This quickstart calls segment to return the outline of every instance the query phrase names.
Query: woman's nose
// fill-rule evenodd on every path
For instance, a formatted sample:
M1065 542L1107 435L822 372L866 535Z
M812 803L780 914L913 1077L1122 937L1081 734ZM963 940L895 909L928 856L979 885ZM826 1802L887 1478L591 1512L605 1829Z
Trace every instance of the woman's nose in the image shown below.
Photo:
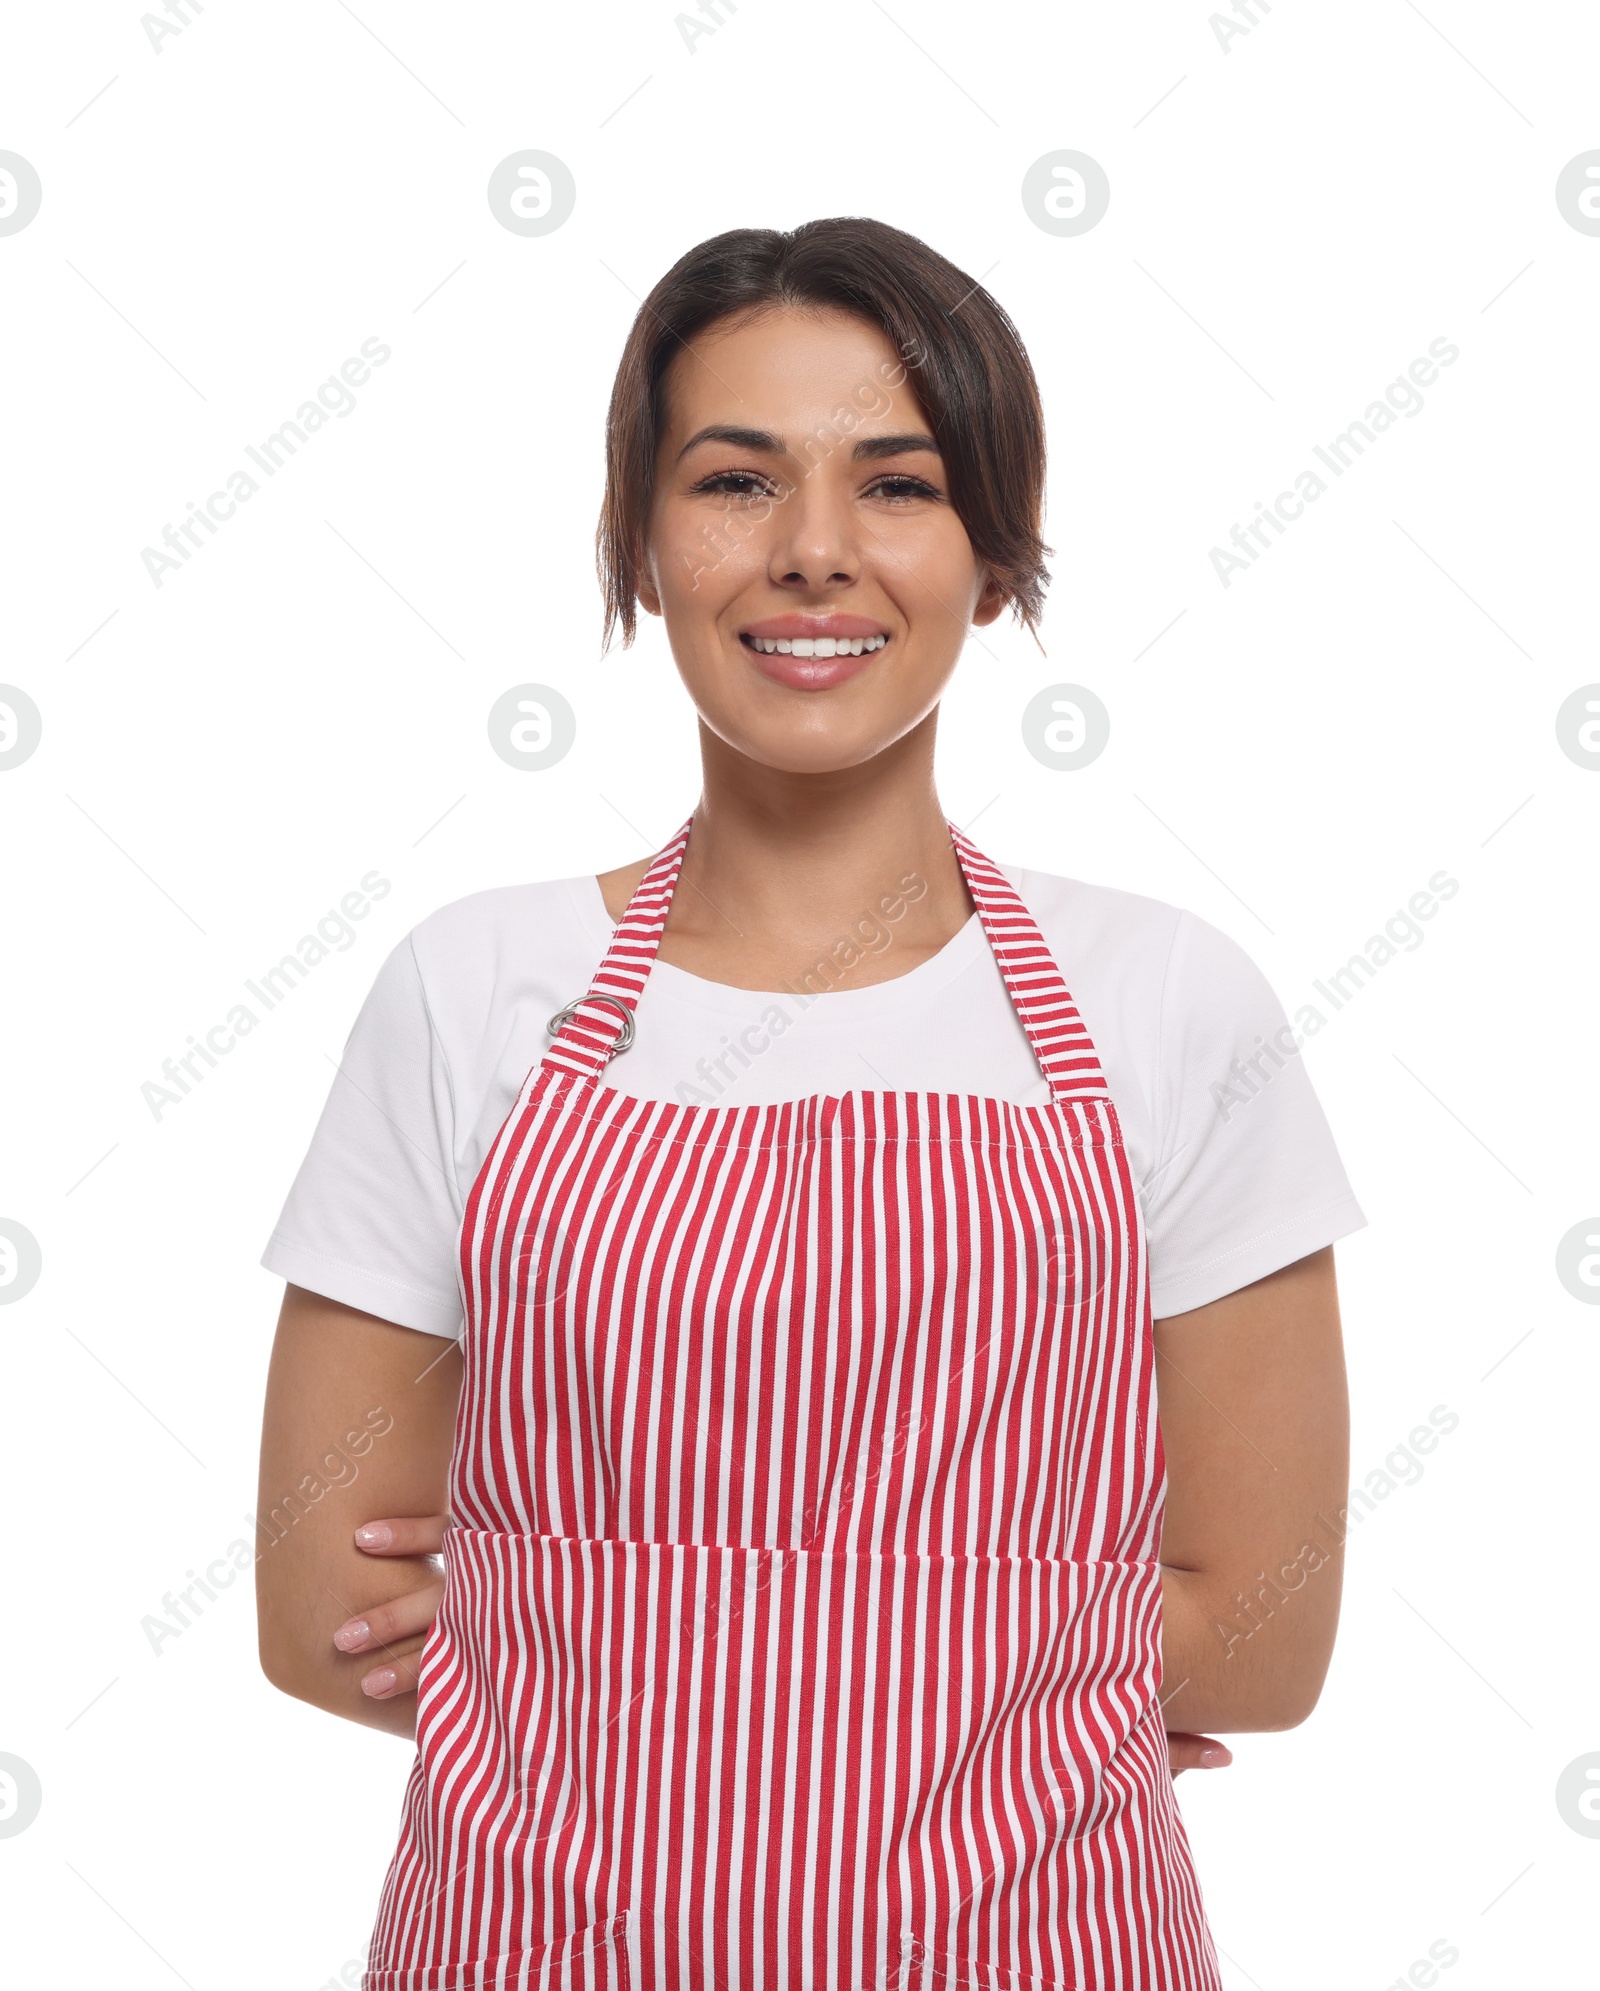
M783 585L813 587L847 584L859 577L861 562L855 524L847 504L834 494L802 486L794 491L775 515L776 529L769 566L770 578Z

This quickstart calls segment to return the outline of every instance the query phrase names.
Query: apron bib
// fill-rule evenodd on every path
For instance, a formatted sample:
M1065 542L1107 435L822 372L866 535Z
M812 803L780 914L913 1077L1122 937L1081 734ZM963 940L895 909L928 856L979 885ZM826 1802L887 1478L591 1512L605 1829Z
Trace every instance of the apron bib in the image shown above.
M961 1094L854 1091L767 1105L705 1107L631 1098L604 1084L657 950L694 816L642 877L588 994L564 1010L472 1186L460 1237L464 1378L451 1467L445 1596L420 1660L417 1750L363 1985L375 1991L1221 1991L1168 1764L1159 1690L1159 1536L1164 1484L1143 1221L1098 1056L1040 934L1004 875L951 823L952 842L1005 983L1053 1097L1038 1107Z

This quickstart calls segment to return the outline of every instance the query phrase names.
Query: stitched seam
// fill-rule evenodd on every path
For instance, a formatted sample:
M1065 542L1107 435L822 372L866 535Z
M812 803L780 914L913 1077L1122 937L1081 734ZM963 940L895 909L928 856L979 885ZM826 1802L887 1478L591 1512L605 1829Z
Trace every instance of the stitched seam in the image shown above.
M434 1290L397 1279L300 1243L281 1231L274 1231L271 1243L281 1244L289 1251L353 1273L366 1280L445 1305L457 1304L458 1295L453 1292L447 1297Z
M414 928L407 940L432 1041L437 1049L440 1064L444 1074L450 1114L450 1135L448 1153L450 1167L446 1178L458 1209L465 1207L457 1171L456 1134L460 1119L456 1085L442 1034L438 1028L421 963L417 955Z
M1174 976L1174 965L1184 918L1181 912L1173 924L1163 965L1161 987L1157 1010L1155 1065L1152 1105L1153 1160L1151 1182L1159 1178L1167 1164L1162 1155L1167 1134L1170 1081L1166 1076L1167 1062L1163 1057L1169 1010L1168 998Z
M1359 1207L1352 1195L1344 1195L1316 1205L1255 1234L1251 1238L1221 1254L1196 1266L1176 1282L1181 1286L1183 1281L1223 1267L1228 1263L1283 1234L1297 1231L1333 1210L1348 1206Z
M719 1543L649 1540L630 1537L590 1536L544 1530L512 1530L452 1521L444 1536L446 1557L467 1553L459 1546L462 1538L488 1537L493 1540L550 1545L554 1548L617 1550L724 1557L848 1560L860 1562L906 1562L920 1564L981 1564L1048 1571L1063 1568L1160 1573L1158 1556L1019 1555L992 1551L929 1551L889 1548L823 1548L792 1545Z
M930 1146L1031 1154L1048 1151L1052 1144L998 1141L975 1136L909 1133L902 1129L884 1129L876 1133L853 1132L807 1133L800 1131L786 1139L757 1142L727 1141L653 1131L614 1119L609 1122L614 1131L646 1144L713 1148L718 1152L757 1152L787 1151L805 1143L839 1142L848 1146L890 1144L900 1147ZM1095 1150L1124 1148L1120 1131L1102 1137L1099 1129L1068 1129L1072 1145ZM1020 1112L1049 1113L1077 1104L1110 1106L1109 1098L1088 1098L1013 1109ZM559 1071L550 1093L557 1096L594 1081L585 1076ZM723 1109L733 1112L766 1112L794 1102L775 1102L772 1106ZM929 1095L917 1093L872 1094L868 1097L922 1098ZM646 1108L663 1104L677 1109L677 1103L635 1099L635 1105ZM933 1098L969 1098L977 1095L934 1094ZM844 1095L812 1095L816 1098L840 1098ZM616 1095L633 1101L633 1095Z

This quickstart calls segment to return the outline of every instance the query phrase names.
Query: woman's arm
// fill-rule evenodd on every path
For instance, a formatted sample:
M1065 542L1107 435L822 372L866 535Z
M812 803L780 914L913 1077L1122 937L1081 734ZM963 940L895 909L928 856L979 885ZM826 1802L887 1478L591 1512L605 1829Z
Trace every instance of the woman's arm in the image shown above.
M388 1322L290 1284L286 1289L269 1371L261 1456L257 1582L260 1657L265 1674L279 1689L332 1713L401 1735L415 1732L415 1700L375 1698L362 1691L361 1679L388 1660L402 1661L421 1647L426 1622L387 1643L369 1641L355 1654L338 1650L332 1635L359 1611L371 1623L390 1599L426 1593L439 1577L425 1555L393 1557L376 1564L357 1547L353 1531L373 1513L426 1514L443 1511L462 1365L454 1343Z
M1339 1612L1349 1465L1348 1397L1331 1245L1216 1302L1155 1323L1159 1410L1169 1475L1163 1538L1163 1703L1168 1729L1231 1732L1289 1728L1306 1719L1318 1699L1330 1660Z

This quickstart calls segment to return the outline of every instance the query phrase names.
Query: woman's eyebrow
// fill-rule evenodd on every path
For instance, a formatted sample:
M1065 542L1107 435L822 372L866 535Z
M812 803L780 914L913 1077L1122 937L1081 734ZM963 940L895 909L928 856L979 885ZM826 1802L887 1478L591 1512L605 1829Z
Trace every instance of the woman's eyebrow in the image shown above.
M679 458L700 444L710 441L720 442L735 448L755 452L774 454L782 453L784 448L781 439L769 432L735 425L712 424L702 428L689 438L678 453Z
M855 460L861 461L908 453L926 452L937 456L941 454L937 441L930 435L916 432L863 438L855 444L852 454Z

